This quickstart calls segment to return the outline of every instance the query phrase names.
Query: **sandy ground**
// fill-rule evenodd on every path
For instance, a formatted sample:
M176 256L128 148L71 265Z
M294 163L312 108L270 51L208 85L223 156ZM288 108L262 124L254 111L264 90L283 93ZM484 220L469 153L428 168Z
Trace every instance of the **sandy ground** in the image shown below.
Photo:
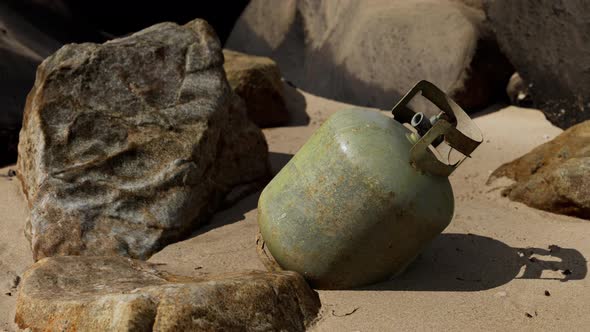
M15 277L21 275L33 261L32 256L28 242L24 235L24 227L27 216L27 207L16 178L7 176L8 170L13 167L0 169L0 331L6 330L10 331L13 329L14 309L16 299L16 295L13 288Z
M332 331L491 330L558 330L581 331L590 329L590 278L586 276L590 254L590 222L535 210L501 197L502 181L486 186L487 176L498 166L519 156L559 134L560 130L550 125L539 111L511 107L477 115L476 122L484 133L486 139L470 160L466 161L451 177L456 199L455 219L446 230L400 278L359 290L337 291L319 291L323 306L320 319L312 331ZM187 240L168 246L149 260L170 271L187 275L216 273L263 268L256 255L255 246L257 193L247 197L230 209L217 213L212 222ZM274 171L279 170L328 116L347 105L299 92L286 86L289 106L295 113L295 126L263 130L268 140ZM19 193L16 180L0 177L2 224L0 237L0 282L4 282L8 270L19 274L33 261L23 231L26 215L26 206ZM6 295L0 294L0 329L11 329L15 294ZM9 168L3 168L0 173L5 174Z

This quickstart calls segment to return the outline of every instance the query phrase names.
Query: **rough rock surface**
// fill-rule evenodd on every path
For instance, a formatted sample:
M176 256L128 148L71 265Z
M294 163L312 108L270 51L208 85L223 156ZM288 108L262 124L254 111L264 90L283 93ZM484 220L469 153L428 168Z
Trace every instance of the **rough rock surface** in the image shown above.
M121 257L64 256L43 259L32 266L24 275L18 294L15 320L20 328L29 328L33 331L302 331L315 319L320 307L319 296L307 284L301 276L294 272L270 272L256 271L203 277L189 277L170 275L147 263Z
M4 4L0 2L0 166L16 162L18 135L21 125L25 99L35 80L35 71L38 64L47 56L59 48L60 44L33 26L29 24L20 16Z
M508 0L486 1L486 12L502 49L525 81L531 84L530 91L536 107L540 108L552 123L562 128L566 128L590 118L590 20L590 2L583 0L561 0L549 1L527 0L518 1Z
M503 165L492 173L489 183L497 178L506 177L516 181L502 193L515 201L522 202L533 207L551 212L575 216L586 219L590 219L590 157L590 121L586 121L570 128L551 141L537 147L527 154L509 163Z
M413 1L401 0L374 0L369 7L362 1L339 2L310 0L294 0L277 2L270 0L252 0L239 19L226 44L227 48L251 54L269 56L277 62L284 76L300 88L320 96L360 105L389 109L418 81L424 79L431 81L453 96L465 109L477 109L487 105L498 96L503 95L507 81L513 71L511 65L501 53L485 24L485 13L476 6L467 6L458 1L424 0ZM416 106L423 107L429 104L417 101Z
M276 63L271 58L263 57L253 56L229 50L224 50L224 67L228 81L233 90L245 101L249 119L261 127L268 127L279 126L289 121L289 114L284 100L283 85L281 74Z
M219 205L225 194L238 185L258 185L268 176L267 147L262 131L247 119L243 103L231 90L224 76L222 50L214 32L205 21L195 20L184 26L168 23L158 24L125 38L117 39L101 45L87 43L66 45L39 66L36 82L27 100L19 146L18 175L31 210L27 231L35 259L56 255L121 255L144 259L163 246L184 236L205 220Z

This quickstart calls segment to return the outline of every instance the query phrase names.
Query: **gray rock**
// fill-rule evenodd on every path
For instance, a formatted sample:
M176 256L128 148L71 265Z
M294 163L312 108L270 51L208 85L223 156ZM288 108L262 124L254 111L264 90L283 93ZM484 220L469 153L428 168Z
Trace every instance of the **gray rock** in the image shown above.
M319 296L307 284L301 276L294 272L269 272L257 271L202 277L191 277L170 275L145 262L119 257L68 256L48 258L38 261L25 273L18 293L15 320L20 328L29 328L33 331L302 331L315 319L320 307Z
M474 1L472 7L457 1L423 0L414 1L400 0L375 0L368 7L364 1L349 1L337 4L333 1L295 0L278 2L270 0L252 0L236 24L226 44L227 48L251 54L270 57L277 62L284 77L302 89L321 96L353 104L389 109L417 82L423 79L429 80L450 94L465 109L483 108L504 92L506 84L513 71L512 67L499 50L485 23L485 14ZM414 104L424 110L435 110L423 101Z
M277 65L272 59L265 57L253 56L229 50L224 50L224 67L228 81L233 90L245 101L249 119L261 127L274 127L282 125L289 121L289 114L285 102L284 97L282 77Z
M214 32L205 21L195 20L182 27L172 23L158 24L127 37L113 40L101 45L87 43L66 45L39 66L36 81L27 101L19 143L18 176L32 212L26 228L35 260L52 255L120 255L144 259L163 246L188 234L207 219L223 200L223 196L235 186L249 184L258 187L266 180L269 173L267 158L268 148L262 132L248 120L243 103L231 90L224 76L222 51Z
M590 20L590 2L583 0L548 0L544 1L532 0L495 0L486 2L486 12L502 49L524 80L530 84L530 92L535 105L543 111L549 121L563 129L590 118Z
M503 194L513 200L521 202L536 208L551 212L590 219L590 179L588 175L590 171L590 121L586 121L570 128L551 141L539 146L523 156L509 163L503 165L492 173L489 182L501 177L506 177L516 182L504 190Z

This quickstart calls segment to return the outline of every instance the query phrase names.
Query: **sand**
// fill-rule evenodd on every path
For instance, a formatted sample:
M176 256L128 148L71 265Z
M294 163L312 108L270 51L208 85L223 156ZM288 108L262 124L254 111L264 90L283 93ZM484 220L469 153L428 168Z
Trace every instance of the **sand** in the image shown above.
M20 275L33 263L32 255L29 244L24 235L24 228L27 215L27 207L16 178L7 176L8 169L15 168L14 166L0 169L0 209L1 213L0 222L0 331L6 330L11 331L13 326L14 312L14 308L16 300L16 295L11 288L15 276Z
M586 276L590 254L590 222L536 210L502 197L500 191L506 180L486 185L487 176L498 166L529 151L534 147L556 136L561 130L551 125L538 110L510 107L499 110L495 107L474 119L485 135L485 143L451 177L456 199L455 219L446 230L400 278L360 290L334 291L319 291L322 302L321 318L311 330L317 331L462 330L523 330L558 330L581 331L590 327L590 278ZM150 259L169 271L182 274L197 275L263 268L256 254L254 239L257 232L256 207L259 192L245 198L229 209L217 213L211 222L189 239L166 247ZM296 113L295 126L265 129L274 171L279 170L327 117L347 105L317 97L286 86L289 108ZM0 279L8 270L20 274L33 261L23 231L27 212L15 178L0 177L0 187L3 230L0 234ZM11 330L15 296L0 295L0 329ZM548 252L550 244L561 247ZM5 174L9 168L3 168L0 173Z

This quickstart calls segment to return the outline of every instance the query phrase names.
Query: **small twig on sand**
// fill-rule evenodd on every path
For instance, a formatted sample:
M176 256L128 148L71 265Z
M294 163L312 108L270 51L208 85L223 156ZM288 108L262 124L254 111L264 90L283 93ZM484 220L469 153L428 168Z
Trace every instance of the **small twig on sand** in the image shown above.
M351 315L357 311L360 307L356 307L358 308L353 309L351 312L342 314L343 315L339 315L335 313L335 310L332 310L332 315L338 317L342 317Z
M498 190L507 188L510 186L496 186L498 187L494 187L486 191L486 193L488 193Z

